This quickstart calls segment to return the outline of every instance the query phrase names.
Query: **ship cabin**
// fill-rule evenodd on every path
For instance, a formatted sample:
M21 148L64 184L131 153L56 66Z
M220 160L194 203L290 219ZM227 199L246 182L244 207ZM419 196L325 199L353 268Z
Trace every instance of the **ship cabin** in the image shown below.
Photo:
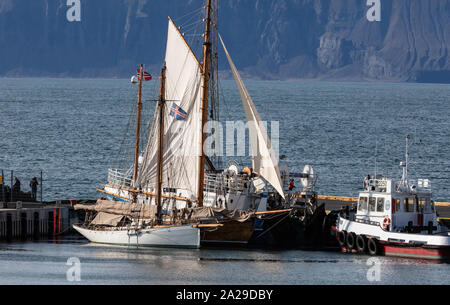
M431 186L428 179L408 180L399 180L389 179L378 175L375 179L366 179L364 185L364 191L360 192L358 200L355 221L379 225L385 230L393 232L424 233L421 231L425 231L430 234L437 229L437 220L435 204L431 198Z

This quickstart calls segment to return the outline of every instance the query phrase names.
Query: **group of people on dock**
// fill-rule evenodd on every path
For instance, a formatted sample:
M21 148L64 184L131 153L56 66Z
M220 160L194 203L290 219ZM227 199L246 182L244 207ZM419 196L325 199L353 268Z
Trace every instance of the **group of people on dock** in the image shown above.
M12 182L12 186L10 187L5 184L3 180L4 179L0 179L0 201L4 202L8 200L11 194L12 194L13 197L18 198L20 197L21 189L21 184L20 180L16 177L14 177ZM29 185L31 190L31 201L36 201L37 199L37 190L39 183L37 178L33 177L30 181ZM6 196L7 193L9 193L9 196Z

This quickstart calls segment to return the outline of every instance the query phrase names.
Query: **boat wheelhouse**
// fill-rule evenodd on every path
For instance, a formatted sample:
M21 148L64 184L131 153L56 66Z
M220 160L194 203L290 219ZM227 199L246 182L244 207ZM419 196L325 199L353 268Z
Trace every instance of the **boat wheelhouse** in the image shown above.
M398 232L419 233L433 229L436 231L437 221L435 205L431 197L431 185L428 179L409 180L406 185L402 181L398 181L380 176L376 179L367 180L367 188L359 194L355 219L357 221L375 224L390 232Z
M399 163L403 170L403 175L401 179L397 180L381 176L377 176L372 179L368 176L364 181L364 190L360 192L356 207L351 208L347 207L341 211L336 224L336 229L338 241L341 247L349 252L356 251L373 255L379 254L383 255L431 259L450 259L450 240L449 229L439 223L435 204L432 199L431 184L428 179L409 180L407 176L408 166L408 161ZM406 160L408 160L408 150L406 150ZM406 142L408 148L408 136Z

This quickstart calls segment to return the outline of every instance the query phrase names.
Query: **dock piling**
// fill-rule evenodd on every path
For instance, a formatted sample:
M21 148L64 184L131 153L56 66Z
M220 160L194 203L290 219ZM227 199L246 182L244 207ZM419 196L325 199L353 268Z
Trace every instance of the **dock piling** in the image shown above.
M40 201L42 205L43 202L43 173L41 169L40 174Z
M4 172L2 169L1 176L1 180L2 194L2 198L3 208L7 208L6 196L5 191L5 183L4 176Z

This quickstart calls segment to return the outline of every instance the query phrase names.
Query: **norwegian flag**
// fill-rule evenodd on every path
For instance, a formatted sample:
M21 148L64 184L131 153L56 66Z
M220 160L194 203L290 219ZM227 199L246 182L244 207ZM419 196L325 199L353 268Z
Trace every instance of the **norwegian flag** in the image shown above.
M150 73L144 71L143 73L144 81L148 81L152 80L152 77ZM137 69L138 76L138 80L140 80L140 71L141 70Z

